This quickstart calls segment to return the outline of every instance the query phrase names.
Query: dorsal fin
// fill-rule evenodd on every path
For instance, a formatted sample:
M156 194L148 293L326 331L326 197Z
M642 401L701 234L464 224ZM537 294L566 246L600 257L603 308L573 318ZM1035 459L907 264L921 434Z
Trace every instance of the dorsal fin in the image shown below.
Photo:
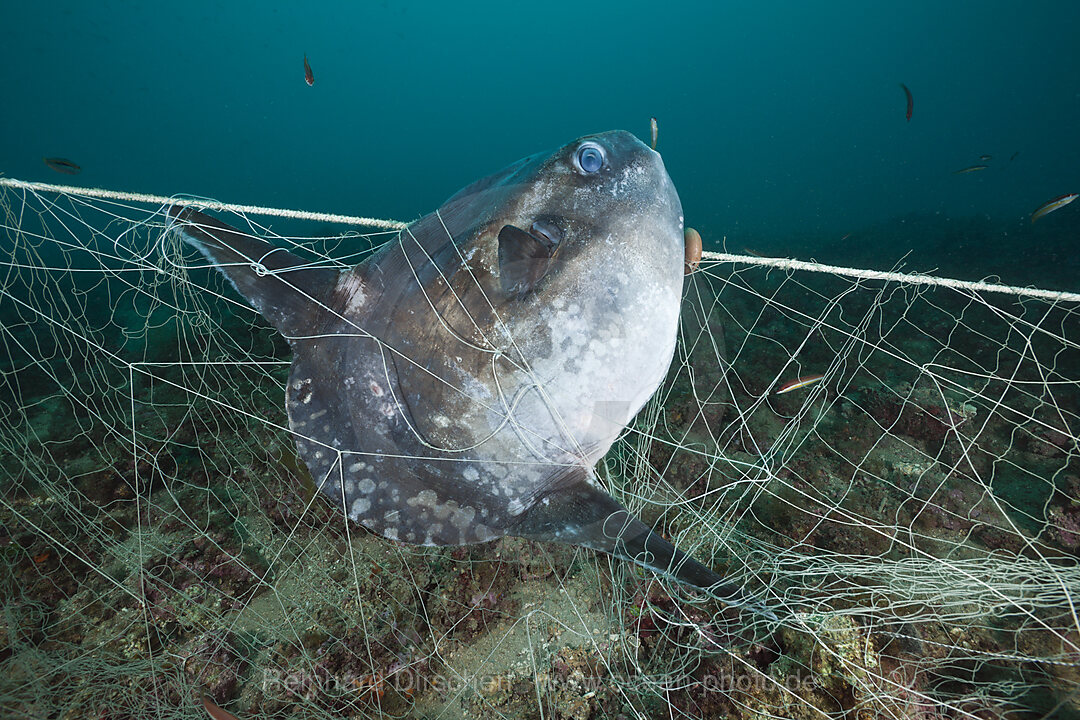
M191 208L174 206L168 209L168 213L182 239L195 247L226 276L237 291L257 310L273 324L286 339L309 335L317 325L330 293L336 286L341 275L337 269L312 267L310 262Z

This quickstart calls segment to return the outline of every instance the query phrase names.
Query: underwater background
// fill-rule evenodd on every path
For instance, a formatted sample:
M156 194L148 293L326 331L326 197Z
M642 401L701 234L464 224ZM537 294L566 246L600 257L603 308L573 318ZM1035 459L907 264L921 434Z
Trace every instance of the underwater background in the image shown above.
M755 3L569 2L400 3L384 1L358 3L185 2L5 3L0 11L0 173L10 177L167 195L186 193L231 202L411 220L433 209L462 186L517 159L589 133L622 127L648 139L650 116L659 119L659 149L682 197L688 223L702 230L706 248L752 252L887 269L908 253L905 269L1075 290L1078 205L1031 224L1029 215L1042 203L1080 188L1080 79L1080 5L1060 2ZM65 157L83 168L77 177L58 176L41 158ZM913 112L909 122L901 82L912 90ZM303 81L306 54L316 82ZM981 163L986 170L954 174Z
M1037 207L1080 190L1080 5L1060 2L602 3L20 3L0 2L0 178L412 221L479 177L583 135L622 127L649 143L651 117L659 122L658 148L706 249L768 258L706 259L684 279L678 342L667 380L596 470L614 496L651 526L763 600L778 619L732 607L590 550L517 538L467 546L423 547L392 542L343 519L304 468L283 410L291 347L166 227L162 204L0 184L0 717L194 720L216 704L241 718L685 718L708 717L1080 718L1080 303L1070 298L781 269L768 256L1078 291L1080 201L1032 220ZM211 214L344 264L392 236L347 226L214 209Z

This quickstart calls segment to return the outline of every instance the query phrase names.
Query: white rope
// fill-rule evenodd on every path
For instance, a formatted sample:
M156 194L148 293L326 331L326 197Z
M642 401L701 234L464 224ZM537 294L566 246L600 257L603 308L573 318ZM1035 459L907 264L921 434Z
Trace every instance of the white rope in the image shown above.
M857 278L893 281L908 284L932 286L942 286L975 292L995 292L1037 298L1054 301L1080 302L1080 293L1064 292L980 282L964 281L921 274L909 274L840 267L784 258L766 258L711 252L702 252L702 258L709 261L737 263L832 274Z
M162 196L32 182L0 177L0 186L39 192L55 192L87 197L153 204L182 206L214 211L265 215L317 221L321 221L397 230L407 227L409 223L393 220L244 205L228 204L210 200ZM833 266L784 258L766 258L705 251L701 254L703 260L818 272L864 279L872 279L927 286L942 286L974 292L994 292L1061 302L1080 302L1080 293L1064 292L980 282L964 281L921 274L909 274Z
M215 211L275 216L317 221L331 222L397 230L407 227L408 223L399 221L326 213L320 213L246 205L228 204L210 200L161 196L138 193L119 192L93 188L85 188L24 181L10 178L0 178L0 187L8 187L36 192L54 192L85 197L107 199L141 203L182 206Z

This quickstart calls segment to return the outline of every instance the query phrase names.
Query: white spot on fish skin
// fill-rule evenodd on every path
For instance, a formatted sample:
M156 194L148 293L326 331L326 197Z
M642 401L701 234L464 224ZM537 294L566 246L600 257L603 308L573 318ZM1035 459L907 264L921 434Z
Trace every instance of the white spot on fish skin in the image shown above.
M564 536L568 536L573 537L577 535L580 529L580 526L575 524L576 525L569 525L564 528L559 530L555 532L555 538L559 538Z
M366 299L365 293L363 291L363 284L360 277L354 273L350 272L343 275L338 282L336 290L346 301L343 312L346 314L354 314L362 308Z
M390 527L383 530L382 534L386 537L391 540L398 540L398 532L397 528Z
M366 498L361 498L354 501L350 509L350 517L355 520L358 520L360 516L368 511L371 506L371 502Z
M357 462L349 466L348 470L352 473L357 473L363 470L367 467L365 462Z
M479 480L479 473L475 467L471 466L466 467L462 474L465 479L474 482Z
M475 509L471 507L461 507L451 514L450 519L451 523L457 528L462 531L471 525L476 513Z
M369 389L374 396L379 397L384 396L384 391L379 384L372 380L369 384Z
M374 481L370 478L363 478L358 484L358 490L363 493L369 494L375 490L375 485Z
M438 498L435 492L429 489L426 489L421 491L415 496L406 501L408 505L415 507L421 505L430 507L434 505L438 502Z
M386 403L381 406L380 410L385 417L390 418L394 417L395 413L394 407L390 403Z
M425 489L405 502L412 507L422 506L430 509L430 513L426 510L417 514L421 521L426 521L433 516L441 521L449 520L450 524L463 533L467 529L473 526L473 521L476 515L475 508L467 506L463 507L458 505L457 501L451 500L445 503L440 503L434 490ZM439 534L444 527L444 523L434 522L426 529L429 539Z
M508 511L512 516L516 516L525 510L525 505L517 498L512 498L508 506Z
M327 410L325 409L312 413L309 417L310 420L316 420L327 414Z
M481 541L490 539L496 536L489 527L481 523L476 523L471 529L475 538Z
M298 380L293 383L293 387L295 391L295 397L303 404L307 404L310 402L312 394L310 386L312 382L311 378Z

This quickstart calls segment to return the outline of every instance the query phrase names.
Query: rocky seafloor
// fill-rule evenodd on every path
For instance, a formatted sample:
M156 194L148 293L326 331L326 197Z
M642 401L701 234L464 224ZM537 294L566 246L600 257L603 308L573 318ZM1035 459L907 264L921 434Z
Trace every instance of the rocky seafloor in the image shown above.
M1080 411L1079 375L1076 346L1029 349L1040 362L1024 365L1024 337L991 329L994 313L939 299L913 324L919 298L854 297L830 310L833 290L761 277L705 280L689 287L680 350L660 397L602 466L613 492L671 538L740 580L778 614L777 622L669 584L638 568L581 549L512 538L465 548L419 548L391 542L347 521L317 494L280 426L283 365L234 369L212 377L167 367L132 385L105 358L57 358L49 370L15 360L5 376L1 524L0 706L9 718L204 718L203 694L239 718L406 717L534 718L811 717L1065 717L1078 713L1077 628L1067 602L1080 545L1080 458L1075 421ZM807 390L775 396L776 380L814 372L827 376ZM1056 594L1027 567L1061 578L1065 593ZM1076 339L1076 315L1065 315L1056 331ZM965 581L965 567L984 574Z

